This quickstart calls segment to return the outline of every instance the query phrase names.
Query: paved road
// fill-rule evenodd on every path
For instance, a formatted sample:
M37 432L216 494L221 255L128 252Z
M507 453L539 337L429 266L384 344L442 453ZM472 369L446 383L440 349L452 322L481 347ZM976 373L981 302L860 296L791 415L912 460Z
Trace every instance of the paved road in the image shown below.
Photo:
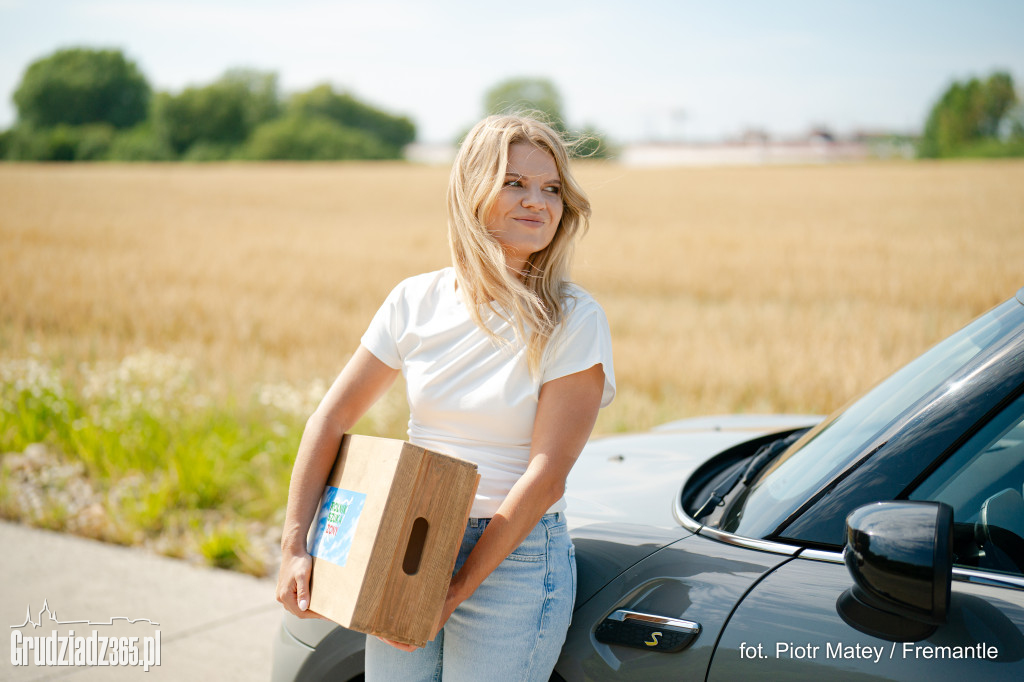
M191 564L146 552L0 521L0 618L4 625L4 659L0 661L0 680L185 680L193 682L270 679L271 648L282 611L274 599L274 581ZM59 647L59 638L70 636L84 656L94 632L97 648L100 638L138 637L140 654L147 637L150 643L149 659L153 660L159 636L160 665L145 672L142 667L37 667L27 643ZM31 659L28 666L15 666L11 657L26 656ZM44 601L51 613L43 610Z

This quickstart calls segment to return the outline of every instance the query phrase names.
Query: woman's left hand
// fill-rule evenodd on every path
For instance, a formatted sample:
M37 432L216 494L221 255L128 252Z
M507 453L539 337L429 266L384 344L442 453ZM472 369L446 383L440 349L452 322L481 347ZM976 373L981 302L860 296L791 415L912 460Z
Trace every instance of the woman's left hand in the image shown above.
M415 645L403 643L377 636L378 640L395 648L407 652L412 652L419 648Z
M464 598L458 596L457 591L456 580L458 576L450 583L442 611L435 626L433 635L431 641L436 637L454 611L463 600Z

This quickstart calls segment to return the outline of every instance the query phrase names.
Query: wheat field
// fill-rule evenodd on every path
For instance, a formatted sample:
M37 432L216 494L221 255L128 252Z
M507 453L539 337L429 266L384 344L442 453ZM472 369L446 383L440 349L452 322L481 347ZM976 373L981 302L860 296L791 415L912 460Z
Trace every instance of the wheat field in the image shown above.
M1024 285L1024 163L1013 161L655 169L586 162L577 170L595 208L591 230L578 249L576 279L603 303L612 326L619 397L602 414L597 433L641 429L684 416L740 412L829 412ZM291 386L304 395L322 390L343 365L380 302L402 277L448 265L444 203L447 169L398 163L109 165L0 165L0 358L42 357L71 375L84 363L113 362L150 350L188 361L197 378L196 389L213 397L247 393L256 385ZM401 387L382 403L381 435L401 436Z

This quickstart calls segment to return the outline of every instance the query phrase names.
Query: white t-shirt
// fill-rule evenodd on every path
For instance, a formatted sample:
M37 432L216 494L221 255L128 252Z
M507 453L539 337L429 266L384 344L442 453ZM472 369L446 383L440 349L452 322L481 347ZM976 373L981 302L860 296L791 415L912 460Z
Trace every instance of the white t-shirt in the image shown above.
M540 389L545 382L588 369L597 364L603 365L605 381L601 407L611 403L615 390L610 330L603 309L587 292L575 286L566 305L567 315L545 350L539 379L530 376L524 344L516 343L514 328L491 311L483 313L488 327L511 344L498 344L476 325L456 288L456 274L451 267L405 279L391 292L371 322L360 343L390 368L401 369L406 381L410 415L408 435L412 444L477 463L481 479L471 517L491 518L516 482L526 470ZM555 504L549 511L564 510L564 499Z

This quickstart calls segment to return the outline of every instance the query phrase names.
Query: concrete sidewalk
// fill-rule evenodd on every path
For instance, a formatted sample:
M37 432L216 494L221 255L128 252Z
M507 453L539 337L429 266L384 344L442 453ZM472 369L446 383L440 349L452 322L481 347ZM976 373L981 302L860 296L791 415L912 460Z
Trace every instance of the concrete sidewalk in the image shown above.
M0 680L187 680L195 682L218 680L269 680L271 664L271 648L283 610L274 598L274 581L211 568L198 567L185 562L132 549L0 521L0 615L5 631L4 659L0 663ZM143 667L37 667L24 639L34 639L38 646L55 631L59 637L88 638L96 632L99 638L137 637L150 640L152 654L159 640L160 665L144 672ZM15 666L13 658L27 657L29 665ZM19 651L14 651L16 640L22 643Z

